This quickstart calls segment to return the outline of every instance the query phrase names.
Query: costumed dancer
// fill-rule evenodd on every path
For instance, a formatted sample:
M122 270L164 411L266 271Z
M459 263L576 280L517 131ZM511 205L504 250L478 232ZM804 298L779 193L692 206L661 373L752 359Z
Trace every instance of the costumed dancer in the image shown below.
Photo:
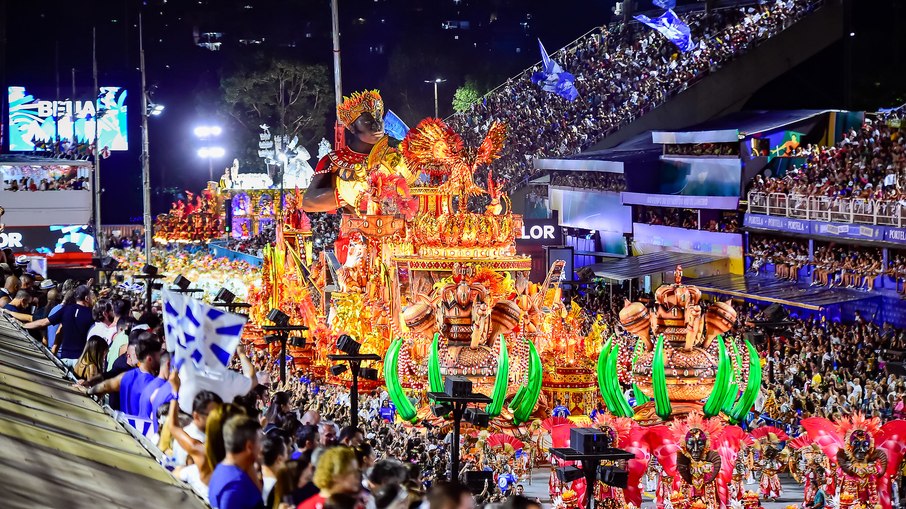
M730 500L736 502L741 502L745 494L745 485L751 469L751 452L744 442L742 443L735 459L729 491Z
M895 475L906 451L906 420L891 421L881 426L879 418L866 418L859 412L836 423L817 417L803 419L801 424L831 461L834 469L835 483L841 509L847 509L861 505L870 509L877 507L891 509L891 480Z
M704 419L701 413L691 413L683 419L675 420L668 426L661 425L650 428L647 434L652 453L656 455L666 474L674 479L674 493L670 497L675 509L689 509L694 505L703 506L708 509L715 509L726 506L729 500L728 489L732 476L733 466L745 434L738 426L726 426L717 418Z
M798 483L804 483L804 492L803 507L807 507L812 504L819 487L816 480L819 469L826 482L827 475L831 470L830 463L818 445L810 440L807 433L805 433L787 442L787 449L791 451L788 457L788 464L789 472ZM824 488L826 493L834 491L832 485Z
M782 430L773 426L764 426L754 430L751 435L755 442L755 449L760 452L753 468L761 473L760 486L760 494L763 499L774 501L783 493L779 477L779 472L787 461L784 455L784 446L783 442L789 439L788 435Z

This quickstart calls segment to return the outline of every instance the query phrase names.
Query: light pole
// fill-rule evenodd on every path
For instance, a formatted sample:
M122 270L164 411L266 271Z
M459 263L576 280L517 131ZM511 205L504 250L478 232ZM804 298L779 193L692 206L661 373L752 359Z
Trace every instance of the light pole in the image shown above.
M211 139L217 137L222 133L222 129L218 126L214 125L205 125L194 128L194 135L206 144L198 150L198 155L203 158L208 159L209 165L209 181L213 181L213 158L222 158L225 154L225 150L221 147L213 147L208 145Z
M149 100L146 84L146 75L143 45L143 35L142 14L139 10L139 39L142 109L142 150L141 159L142 163L143 217L146 265L151 265L152 225L151 220L150 187L149 145L148 130ZM149 289L153 281L149 280Z
M434 90L434 117L438 119L438 85L446 81L446 79L437 78L433 80L424 80L424 82L429 84L433 84Z

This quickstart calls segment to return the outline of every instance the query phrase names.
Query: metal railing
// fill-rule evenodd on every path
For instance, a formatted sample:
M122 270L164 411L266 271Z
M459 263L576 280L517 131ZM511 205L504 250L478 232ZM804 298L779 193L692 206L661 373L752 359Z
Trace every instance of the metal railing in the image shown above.
M876 200L857 198L814 196L796 194L749 192L747 212L751 213L817 221L902 227L906 222L906 203L895 200Z

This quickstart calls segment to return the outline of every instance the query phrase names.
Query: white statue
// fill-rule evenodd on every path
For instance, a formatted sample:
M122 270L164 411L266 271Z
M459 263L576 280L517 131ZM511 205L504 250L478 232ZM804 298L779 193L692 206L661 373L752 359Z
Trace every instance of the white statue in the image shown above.
M319 142L318 149L318 160L320 160L325 156L332 150L330 142L325 138L321 138L323 139Z

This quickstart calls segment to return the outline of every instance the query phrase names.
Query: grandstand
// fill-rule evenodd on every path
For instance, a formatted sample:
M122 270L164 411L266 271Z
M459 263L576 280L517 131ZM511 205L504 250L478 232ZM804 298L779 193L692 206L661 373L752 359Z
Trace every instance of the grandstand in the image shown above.
M756 89L836 41L842 35L842 0L789 0L772 3L739 3L724 9L690 11L682 15L699 45L694 51L679 54L673 45L638 23L620 24L596 29L551 55L575 76L579 98L572 102L545 92L529 80L537 65L508 80L468 110L450 118L455 128L477 136L494 120L507 121L511 129L507 146L494 171L519 189L533 177L532 159L570 156L589 149L610 148L649 129L670 129L701 122L739 109Z
M608 195L618 195L622 207L631 208L631 225L615 228L630 239L634 258L662 252L719 257L729 262L728 269L697 274L696 284L711 295L790 306L804 310L851 318L857 310L897 324L906 323L901 297L906 291L906 217L902 195L906 149L900 135L900 109L880 114L827 110L765 111L735 113L683 129L646 132L610 149L590 151L559 159L535 159L534 168L552 176L548 183L551 208L558 213L561 226L603 233L613 226L615 213L605 200ZM611 194L595 188L602 179L570 178L569 175L619 175L624 181L625 190ZM588 264L599 276L615 280L605 268L617 263L577 257L576 269ZM661 278L662 269L647 274L635 269L630 279ZM599 251L593 244L586 251Z
M72 387L75 380L49 351L37 343L5 313L0 319L0 448L5 452L0 459L0 506L6 509L31 509L38 507L172 508L199 509L209 507L186 486L175 479L146 447L111 415L110 411Z

